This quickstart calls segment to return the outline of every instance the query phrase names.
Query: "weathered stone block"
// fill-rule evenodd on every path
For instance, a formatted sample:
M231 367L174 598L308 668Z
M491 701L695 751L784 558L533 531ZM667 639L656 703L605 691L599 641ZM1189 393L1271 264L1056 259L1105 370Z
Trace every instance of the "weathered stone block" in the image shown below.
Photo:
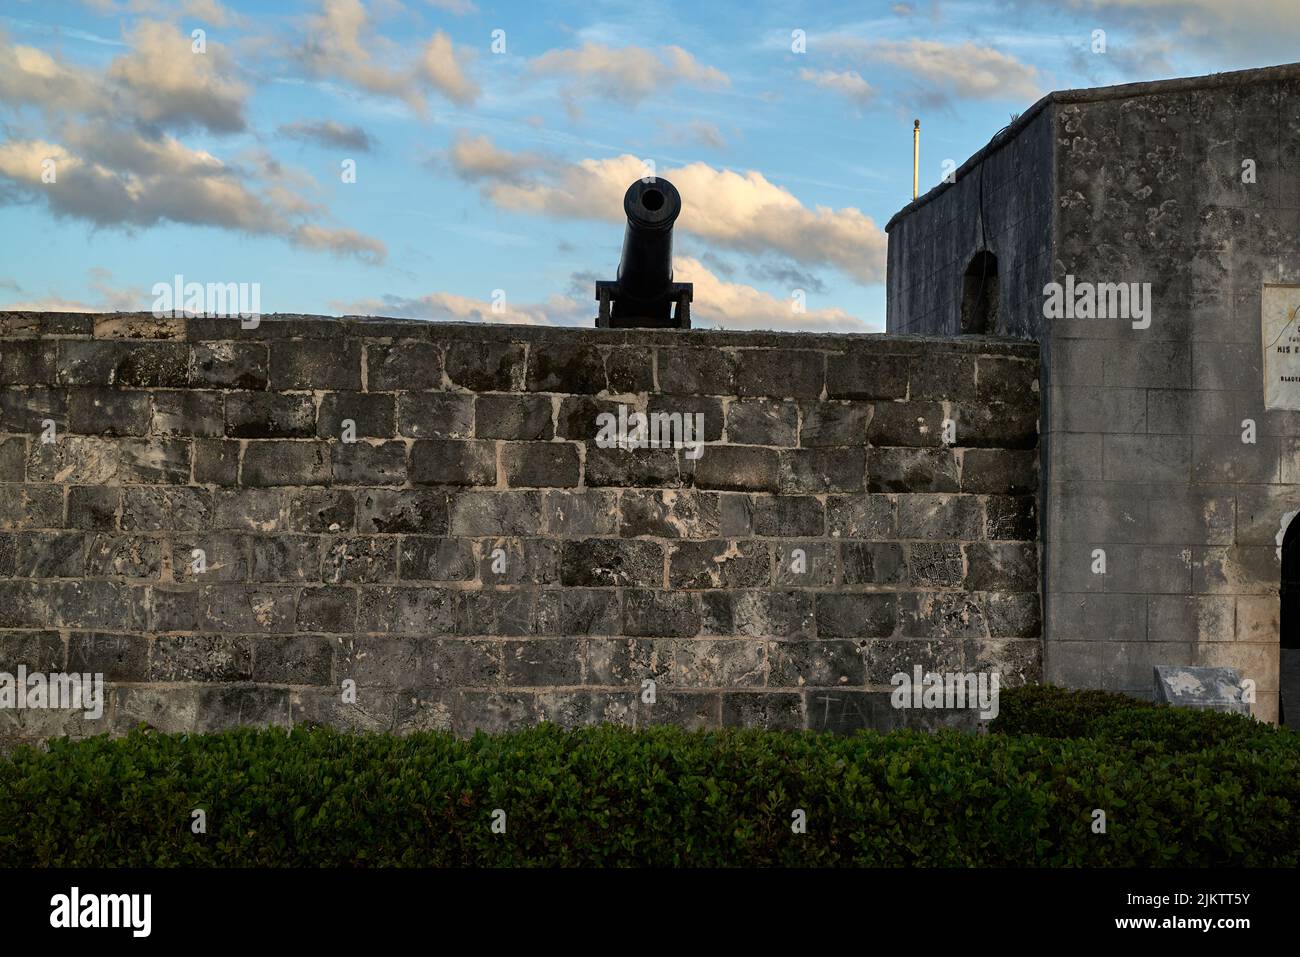
M430 439L459 439L468 438L474 434L474 397L468 394L428 392L424 393L401 393L398 399L397 428L400 435L413 438Z
M798 730L804 727L805 721L804 717L803 696L798 693L776 692L727 692L722 694L722 722L724 726L732 726L778 730Z
M367 389L372 392L441 389L443 379L443 350L438 344L428 342L406 341L389 344L371 343L366 344Z
M294 631L296 589L289 587L262 585L225 584L204 586L201 590L201 611L200 630L226 634L286 634Z
M578 445L567 442L506 442L501 445L501 462L507 484L513 487L576 487L579 483L580 466Z
M317 537L304 535L281 535L271 538L254 537L250 541L251 563L251 578L256 581L277 581L314 582L322 580L321 541Z
M191 444L184 439L124 439L119 444L120 459L118 477L124 483L159 484L183 485L189 483L191 472Z
M285 493L288 498L288 530L302 532L346 532L352 530L358 511L356 492L338 489L295 489ZM381 490L367 490L361 494L363 504L380 496L395 494ZM382 531L386 529L368 527L360 522L356 522L361 532Z
M307 438L315 435L316 406L312 396L271 392L230 392L225 397L226 435L233 437L252 438Z
M868 440L873 447L935 448L945 445L944 428L947 417L943 405L937 402L912 400L907 402L877 402L867 430ZM958 444L967 444L961 440L962 436L958 433ZM954 423L954 430L959 429L959 424Z
M317 632L331 634L350 634L356 625L357 593L354 588L326 586L322 587L305 588L300 591L296 611L296 630L300 632Z
M581 537L612 536L617 534L620 517L617 492L601 490L556 490L543 493L543 528L548 534L566 537ZM535 493L508 493L512 495L524 495L535 496Z
M429 485L495 485L497 480L495 443L477 440L467 441L417 440L411 447L408 474L412 484Z
M623 634L636 637L688 637L698 633L700 626L700 612L693 595L685 592L638 589L629 589L624 592L623 617Z
M463 539L422 536L403 536L400 552L400 579L405 580L457 581L472 581L476 576L477 568L471 544Z
M770 583L772 577L770 553L766 544L752 541L711 540L674 543L670 548L669 566L669 584L675 588L739 588L762 587Z
M606 389L604 357L599 349L594 346L546 342L533 344L529 353L526 383L527 391L594 395Z
M601 448L591 441L585 447L585 482L587 486L606 487L652 487L675 486L682 484L676 451L669 449L646 449L630 450L615 448ZM710 449L706 457L714 450Z
M458 594L455 632L463 636L526 636L534 633L535 606L536 593L531 590L507 590L490 587L479 591L463 591Z
M907 578L903 547L897 543L879 542L853 542L847 541L840 544L840 560L843 584L847 586L895 584L903 581Z
M673 662L669 678L673 688L730 688L763 686L766 673L766 642L747 639L713 639L689 638L675 640L673 646Z
M238 485L239 460L241 451L240 442L211 439L195 439L192 446L193 468L193 478L196 483L226 486Z
M525 347L519 343L456 341L447 345L446 366L447 377L453 385L476 392L520 391L523 386L525 366Z
M805 402L800 404L802 419L799 436L799 446L807 448L838 446L861 446L867 443L867 428L873 414L873 405L869 403L839 402Z
M199 531L210 527L212 519L212 493L205 489L182 487L140 487L126 487L122 491L122 511L119 526L125 531Z
M272 440L250 441L244 450L240 474L241 485L260 487L327 484L330 479L330 448L319 443Z
M863 490L868 454L862 449L845 448L841 449L784 449L780 451L780 465L779 484L782 494L821 494L831 492L849 492Z
M270 386L276 389L344 390L360 391L362 387L361 362L361 343L354 339L273 341L270 345Z
M766 396L808 399L820 398L823 389L825 358L820 352L797 350L742 349L737 354L736 394L742 396Z
M684 473L692 476L694 484L699 488L735 491L778 492L778 453L772 449L753 447L723 445L707 447L703 455L695 460L686 459L682 452L681 467Z
M317 417L315 434L322 439L344 439L345 421L351 420L351 432L355 438L392 438L395 434L395 405L393 396L352 392L325 393L321 399Z
M656 351L657 376L660 392L682 395L736 395L736 370L738 361L735 353L703 348L661 348Z
M225 434L224 403L223 393L202 391L173 391L162 390L152 392L153 406L149 429L154 435L219 437Z
M544 686L549 687L582 684L582 644L577 639L548 638L523 641L507 641L502 648L505 682L513 686Z
M618 530L623 537L649 536L663 538L709 538L717 535L719 527L719 495L710 493L682 490L650 490L628 489L621 496L621 518Z
M421 587L370 586L362 589L358 607L358 631L365 633L419 634L452 634L455 630L455 592L448 589Z
M554 436L552 400L544 396L516 395L480 395L474 401L474 435L479 438L544 441L550 440Z
M664 572L662 547L655 542L640 540L584 539L564 541L561 546L561 584L568 586L594 586L599 587L633 585L662 588Z
M798 429L798 407L794 402L769 399L738 400L730 403L726 415L727 441L731 443L770 446L792 446L796 444Z
M68 395L68 428L70 432L94 435L143 435L148 433L151 413L151 396L149 392L97 387L71 390Z
M156 639L148 669L148 680L162 682L233 682L253 680L252 651L251 641L248 637L220 635L195 635L191 636L161 636ZM292 640L288 638L265 639L277 643Z
M334 484L343 485L395 486L405 484L407 473L407 446L403 441L369 441L331 444L331 479Z
M768 644L769 675L768 682L770 687L784 688L862 686L866 676L866 643L840 640L789 642L773 641Z
M816 597L816 635L822 639L858 639L887 636L894 632L898 615L898 597L892 593L819 593ZM778 634L773 637L792 637Z
M604 589L565 588L544 590L538 593L536 604L535 633L539 635L615 635L621 633L620 597L618 592Z
M221 341L195 343L192 347L190 374L191 385L202 388L226 388L256 390L266 389L269 382L269 351L266 343Z
M541 532L543 518L541 513L542 493L535 491L462 491L450 499L450 532L454 535L533 535Z
M950 449L938 449L883 448L872 450L868 463L868 485L871 492L948 492L986 490L991 491L995 489L961 488L957 458ZM990 478L975 484L982 485L994 484ZM997 459L991 464L1000 465L1003 460ZM977 452L967 452L968 459Z
M826 392L829 399L906 399L908 392L908 363L897 356L849 354L827 356L826 370Z

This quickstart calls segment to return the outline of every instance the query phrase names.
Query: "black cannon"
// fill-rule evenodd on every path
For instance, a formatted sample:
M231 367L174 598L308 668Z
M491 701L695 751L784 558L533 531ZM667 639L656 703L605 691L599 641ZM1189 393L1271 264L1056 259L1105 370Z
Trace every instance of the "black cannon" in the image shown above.
M672 227L681 209L681 199L675 187L664 178L652 177L636 181L627 189L623 204L627 221L621 258L616 281L596 281L595 296L600 305L596 326L618 328L643 327L690 328L690 304L693 292L692 284L673 282L672 257Z

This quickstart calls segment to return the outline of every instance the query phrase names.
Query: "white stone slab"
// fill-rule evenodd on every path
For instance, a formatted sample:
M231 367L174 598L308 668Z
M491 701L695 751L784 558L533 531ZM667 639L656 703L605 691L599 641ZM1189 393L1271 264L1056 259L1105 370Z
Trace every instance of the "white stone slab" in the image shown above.
M1300 410L1300 285L1265 284L1262 288L1261 303L1261 328L1265 409Z

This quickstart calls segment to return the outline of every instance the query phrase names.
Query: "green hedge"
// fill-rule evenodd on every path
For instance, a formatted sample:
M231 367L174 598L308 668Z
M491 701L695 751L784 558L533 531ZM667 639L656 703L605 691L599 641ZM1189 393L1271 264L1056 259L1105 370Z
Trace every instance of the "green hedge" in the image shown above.
M1300 736L1229 716L1132 705L1107 708L1059 694L1059 715L1038 697L1007 691L1002 696L1003 715L1024 729L1032 712L1050 734L866 733L850 736L735 730L695 734L669 728L634 731L609 726L569 731L546 725L516 733L459 740L443 734L353 735L325 729L243 730L192 736L136 732L126 738L52 742L48 752L22 747L0 765L0 866L759 865L1008 866L1297 865L1300 856ZM207 834L190 833L191 811L207 811ZM1106 810L1107 834L1091 833L1093 808ZM792 810L807 812L807 834L791 833ZM493 834L490 815L504 808L507 832ZM1088 736L1058 736L1085 726Z

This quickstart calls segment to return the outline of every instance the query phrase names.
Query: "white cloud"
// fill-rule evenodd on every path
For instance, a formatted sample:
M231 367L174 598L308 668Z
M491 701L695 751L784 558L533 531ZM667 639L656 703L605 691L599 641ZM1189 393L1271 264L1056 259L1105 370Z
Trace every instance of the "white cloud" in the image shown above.
M868 331L864 323L840 309L830 308L795 312L793 300L780 299L746 285L721 280L694 258L674 257L674 279L694 283L693 326L700 328L753 329L854 332ZM466 321L538 325L593 326L597 310L594 300L554 295L539 303L513 305L507 300L503 311L497 312L490 301L446 293L434 293L418 297L386 296L356 301L331 303L332 307L345 314L451 321ZM580 277L574 277L577 285L586 285Z
M458 104L472 103L478 95L479 88L466 77L454 46L445 34L439 31L430 38L416 62L402 62L403 54L397 46L373 30L365 8L359 0L322 0L320 12L306 19L303 43L296 53L308 73L319 78L336 77L368 93L400 99L420 114L425 111L425 92L433 88Z
M856 71L815 71L805 68L800 71L800 79L840 94L859 105L867 105L874 97L875 91Z
M903 40L870 40L833 34L822 41L823 45L834 53L870 64L888 63L907 73L917 84L923 100L936 104L965 99L1008 99L1020 101L1033 101L1046 91L1035 67L999 50L969 41L954 43L918 38Z
M758 171L737 172L697 162L679 168L659 170L681 192L684 208L675 228L718 245L752 253L776 252L804 265L831 265L862 283L883 282L887 239L871 218L855 208L806 207L787 190L770 182ZM484 193L500 207L533 213L623 222L622 198L629 184L645 174L641 160L627 154L609 159L586 159L574 164L551 162L521 163L504 174L494 176L488 163L460 173L482 179ZM525 178L525 171L547 174ZM513 155L496 150L501 158Z
M215 132L234 132L245 128L244 103L248 90L243 85L222 75L233 69L229 54L213 39L208 40L205 53L192 52L192 39L173 25L157 21L142 20L137 23L131 35L132 50L109 64L107 76L130 97L133 113L146 123L175 127L200 125Z
M440 91L456 104L465 105L473 103L479 94L478 86L466 78L450 38L443 31L438 31L427 44L422 57L424 75L432 86Z
M655 93L660 93L680 84L701 87L726 87L730 79L720 70L700 64L690 53L677 46L661 47L658 52L635 46L616 48L590 41L577 50L549 50L533 60L530 66L532 73L545 76L556 76L570 81L568 95L581 93L635 103Z
M277 132L283 136L332 148L349 149L368 153L372 144L369 135L359 126L343 124L332 120L302 121L280 125Z
M862 321L838 308L811 309L796 313L794 299L780 299L750 286L721 280L696 259L677 257L674 261L674 280L694 283L692 316L695 326L715 326L728 329L759 329L793 331L840 332L865 332L870 331Z
M316 206L296 207L272 170L264 169L261 174L272 182L260 193L244 182L239 171L206 152L189 149L170 137L150 139L138 133L93 126L66 128L67 142L80 148L75 152L61 144L38 140L12 140L0 144L0 176L33 198L44 197L52 213L108 227L131 228L155 226L166 222L218 227L256 235L280 236L293 244L378 263L384 259L383 243L352 231L301 222L303 214L317 211ZM55 182L42 182L43 162L48 159L54 162Z

